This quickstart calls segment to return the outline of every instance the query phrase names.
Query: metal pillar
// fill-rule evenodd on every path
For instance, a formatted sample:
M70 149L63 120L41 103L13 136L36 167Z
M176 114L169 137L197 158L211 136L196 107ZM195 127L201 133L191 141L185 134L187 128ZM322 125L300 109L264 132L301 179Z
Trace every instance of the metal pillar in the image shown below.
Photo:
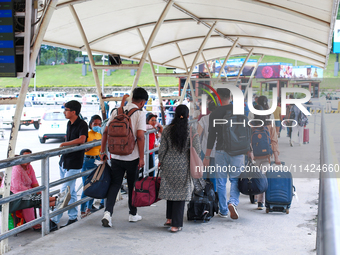
M146 61L146 58L151 48L153 42L165 18L167 14L171 8L173 4L173 0L169 0L167 4L161 15L156 24L151 34L147 44L145 48L142 56L140 60L139 67L136 74L131 90L131 93L129 94L132 94L132 92L137 86L143 67Z
M224 70L224 68L227 62L230 57L232 52L236 46L238 42L239 38L237 38L234 42L227 55L224 61L222 66L221 67L219 74L217 78L220 78L222 73L222 70ZM227 75L226 76L227 78Z
M46 187L46 188L42 193L42 208L43 208L42 212L42 216L46 218L44 222L42 222L42 236L48 235L50 231L50 227L49 220L50 222L49 215L49 156L41 161L41 173L42 185Z
M30 80L35 69L35 64L38 53L44 36L53 13L57 4L58 0L51 0L46 8L46 12L41 22L38 33L36 39L32 48L31 54L29 62L29 68L27 77L23 78L23 80L18 99L15 112L7 153L7 157L14 157L19 126L22 112ZM9 203L2 205L2 216L1 233L8 232ZM6 197L10 195L11 168L7 168L4 175L4 182L3 197ZM4 239L6 240L1 241L1 248L0 253L3 254L8 251L8 239Z
M261 56L253 70L248 82L247 86L245 90L244 97L248 96L247 95L248 89L249 88L252 81L254 77L259 65L262 61L264 57L264 55L261 55ZM251 96L253 96L252 94Z
M148 58L151 69L154 79L157 92L159 99L160 106L161 112L162 122L164 126L165 124L165 116L163 108L163 103L160 89L158 81L158 76L157 78L156 73L155 71L153 62L150 54L148 54ZM137 31L144 46L145 48L146 46L146 44L143 36L139 28L138 27ZM146 159L148 163L148 155L146 158ZM149 148L148 146L147 148ZM148 141L148 138L147 139Z
M241 73L243 70L247 62L252 54L252 53L254 49L253 47L248 54L239 71L238 76L237 76L235 85L236 85L238 80L241 75Z
M181 50L178 44L176 44L180 55L187 71L186 73L188 76L187 75L187 80L189 80L189 83L190 89L192 93L193 104L197 103L196 102L196 95L190 79L191 78L188 73L188 68L187 68L185 60ZM190 113L190 108L189 110L189 115ZM186 94L186 91L183 93Z
M203 50L205 45L209 39L214 30L216 26L217 22L215 22L211 27L209 30L208 34L206 36L197 52L195 57L192 63L190 70L188 74L188 76L184 85L183 90L184 91L181 96L180 103L182 103L185 95L186 93L187 87L190 80L190 78L193 72L198 59L200 55Z
M203 52L202 51L201 55L207 68L209 76L209 78L212 78L212 74L211 73L207 62L204 56Z
M23 72L26 76L29 71L30 64L29 66L30 54L31 38L32 22L32 0L26 0L25 3L25 27L24 48L23 67Z
M227 78L227 74L225 70L224 71L224 67L222 70L226 78ZM219 63L221 66L221 68L223 64L222 63L220 59L218 59Z
M91 50L87 39L81 23L77 14L73 6L74 5L69 5L69 8L77 25L79 31L83 40L89 59L90 64L92 68L98 96L103 120L107 119L106 118L106 114L104 102L102 96L100 83L97 69L95 68L95 64Z

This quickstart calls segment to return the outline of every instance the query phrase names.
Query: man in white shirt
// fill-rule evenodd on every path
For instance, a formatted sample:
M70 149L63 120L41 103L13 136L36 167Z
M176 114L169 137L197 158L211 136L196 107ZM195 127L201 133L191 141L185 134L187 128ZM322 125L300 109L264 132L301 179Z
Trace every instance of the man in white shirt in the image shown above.
M134 184L138 177L138 170L144 167L144 134L146 130L146 113L142 109L147 101L148 99L148 92L142 88L138 87L133 92L132 102L130 102L122 109L129 111L134 108L141 109L134 112L131 116L131 125L133 134L135 138L136 142L133 152L128 155L119 155L111 154L111 184L108 193L106 206L102 223L103 227L112 227L111 221L113 210L118 192L120 190L125 173L126 171L129 193L129 198L128 202L129 206L129 222L135 222L141 220L141 216L137 214L137 208L132 205L132 192ZM111 115L102 137L101 152L101 160L103 160L106 155L108 126L111 121L118 115L116 109Z

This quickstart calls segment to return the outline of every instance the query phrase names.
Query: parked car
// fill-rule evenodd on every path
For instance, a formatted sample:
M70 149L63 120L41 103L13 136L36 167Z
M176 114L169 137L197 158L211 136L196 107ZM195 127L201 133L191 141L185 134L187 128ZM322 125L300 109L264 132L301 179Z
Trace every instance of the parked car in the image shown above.
M87 104L99 104L99 99L97 95L95 94L87 94L85 95L86 103Z
M46 92L42 92L36 91L38 92L32 92L28 93L26 97L33 102L34 105L41 105L45 103L45 98L48 93Z
M30 101L26 101L24 105L20 123L19 130L21 125L25 125L27 126L33 124L36 129L39 129L39 122L41 118L41 109L37 108L34 107L32 102ZM3 120L3 124L10 125L12 125L16 107L16 105L4 105L4 109L2 111Z
M50 93L46 95L45 104L48 105L54 105L63 104L64 102L64 96L63 98L60 94Z
M67 94L64 99L63 101L66 102L73 100L75 100L81 103L82 103L82 96L79 94Z
M54 138L61 138L65 139L66 138L66 134L68 119L66 119L63 110L47 110L43 115L40 122L40 128L38 134L38 138L39 136L40 143L45 143L47 139Z
M112 92L113 97L122 97L126 94L130 94L130 92L124 91L116 91Z

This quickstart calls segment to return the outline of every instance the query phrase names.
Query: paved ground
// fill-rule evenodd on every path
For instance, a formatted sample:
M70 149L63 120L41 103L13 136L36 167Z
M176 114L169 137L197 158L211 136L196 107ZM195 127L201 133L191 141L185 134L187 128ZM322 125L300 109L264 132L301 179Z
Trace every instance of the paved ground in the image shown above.
M291 209L290 214L274 213L267 214L263 211L255 210L256 206L251 204L247 196L241 195L238 210L241 217L237 220L225 219L217 216L207 223L188 222L185 218L183 231L175 234L169 232L163 225L165 218L165 201L160 201L155 206L139 209L139 214L143 216L143 220L137 223L131 223L127 222L128 213L126 196L116 205L113 218L113 228L102 228L100 220L104 212L100 211L70 226L52 233L45 237L32 241L38 237L38 233L28 230L15 237L10 238L11 254L133 254L171 254L175 253L190 254L309 254L315 254L316 224L318 189L318 173L293 173L298 199L294 198ZM291 148L288 144L288 140L283 130L279 143L281 153L280 158L288 165L296 166L303 165L319 164L320 152L319 140L320 134L319 124L315 135L311 126L310 144ZM335 115L327 115L327 122L338 127ZM339 134L333 130L333 143L338 143L340 138ZM61 224L67 222L67 216L63 216ZM339 145L336 152L339 159Z

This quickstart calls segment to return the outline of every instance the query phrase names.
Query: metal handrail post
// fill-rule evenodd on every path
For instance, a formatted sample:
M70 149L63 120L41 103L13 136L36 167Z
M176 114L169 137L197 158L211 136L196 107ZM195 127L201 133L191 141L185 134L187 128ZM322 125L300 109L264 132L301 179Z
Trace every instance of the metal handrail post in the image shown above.
M144 168L143 174L144 176L148 176L149 174L149 134L146 134L145 137L145 152L146 156Z
M48 235L50 231L50 227L49 220L50 220L49 215L49 157L44 158L46 159L42 159L41 164L41 174L42 184L46 187L44 191L42 191L42 216L46 218L44 222L42 222L42 236Z

